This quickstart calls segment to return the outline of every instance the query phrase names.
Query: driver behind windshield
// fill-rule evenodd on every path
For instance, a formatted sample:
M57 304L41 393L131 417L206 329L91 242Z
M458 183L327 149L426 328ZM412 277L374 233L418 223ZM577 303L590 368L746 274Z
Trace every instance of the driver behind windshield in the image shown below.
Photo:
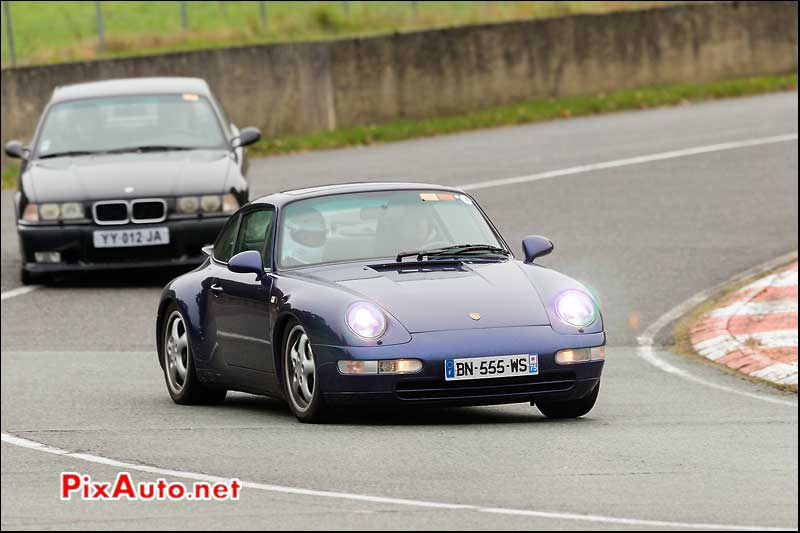
M294 266L322 263L327 239L327 228L323 214L312 208L287 218L284 235L283 252L284 261L288 264Z

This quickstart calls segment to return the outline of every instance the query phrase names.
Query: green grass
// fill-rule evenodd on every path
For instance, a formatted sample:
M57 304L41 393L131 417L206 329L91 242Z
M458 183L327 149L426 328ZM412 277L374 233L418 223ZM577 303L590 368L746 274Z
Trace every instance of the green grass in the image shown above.
M436 117L418 120L407 120L326 131L304 136L284 136L265 138L254 146L251 153L255 155L268 155L298 151L335 148L347 146L364 145L478 129L536 122L561 118L625 110L682 104L694 101L731 97L792 89L797 88L797 74L781 76L768 76L698 84L679 84L620 91L606 94L549 99L536 99L521 103L452 116Z
M3 190L17 187L16 186L16 181L19 170L19 165L15 162L9 161L2 169L0 177L1 177L0 184Z
M331 1L303 2L267 1L267 26L262 27L258 2L226 1L187 2L188 29L182 29L179 1L101 1L106 47L99 51L95 6L92 1L31 1L13 0L8 3L18 65L156 53L162 52L269 42L325 39L335 37L358 36L460 25L560 16L578 13L595 13L657 6L672 3L663 1L543 1L497 2L443 1L353 1L349 2ZM0 28L2 35L2 63L5 67L10 61L4 11Z
M458 115L415 120L409 120L339 129L301 136L280 136L263 139L248 150L255 157L302 151L372 144L465 131L617 111L684 104L696 101L756 94L797 88L797 74L781 76L766 76L698 84L680 84L621 91L606 94L550 99L540 99ZM15 162L9 161L8 166L2 169L2 189L15 187L18 168Z

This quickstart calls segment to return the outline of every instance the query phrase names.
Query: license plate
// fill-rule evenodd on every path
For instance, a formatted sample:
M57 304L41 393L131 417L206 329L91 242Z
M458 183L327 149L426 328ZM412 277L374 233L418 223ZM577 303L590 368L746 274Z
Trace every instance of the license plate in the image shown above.
M94 248L132 247L160 245L169 244L169 229L166 227L150 227L150 228L115 230L96 230L93 234Z
M445 381L497 378L535 375L539 373L538 354L518 354L501 356L449 359L445 360Z

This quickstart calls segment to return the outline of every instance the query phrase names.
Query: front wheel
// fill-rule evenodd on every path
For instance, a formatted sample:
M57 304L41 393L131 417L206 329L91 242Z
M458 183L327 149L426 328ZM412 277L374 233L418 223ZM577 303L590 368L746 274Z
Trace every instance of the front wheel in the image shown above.
M291 410L300 422L309 423L318 423L323 421L327 418L328 410L324 402L317 378L316 363L309 339L303 327L294 320L286 329L283 346L283 379L285 394Z
M599 382L590 393L584 397L576 400L563 401L559 402L536 402L535 405L547 418L559 419L578 418L590 412L594 405L597 399L600 387Z
M35 274L29 271L22 267L20 270L20 280L23 285L33 285L41 283L44 279L41 274Z
M193 357L189 340L189 335L184 318L175 305L171 305L167 311L167 316L161 336L163 340L162 351L164 357L163 368L168 391L174 403L191 405L204 404L216 404L224 401L227 391L223 389L207 387L200 382L195 371Z

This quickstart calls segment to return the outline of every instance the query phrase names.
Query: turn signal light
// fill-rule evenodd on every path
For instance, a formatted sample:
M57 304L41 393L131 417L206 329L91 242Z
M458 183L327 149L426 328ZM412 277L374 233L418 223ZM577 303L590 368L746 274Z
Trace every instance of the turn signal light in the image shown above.
M556 353L555 359L558 364L570 364L574 363L601 360L605 360L605 346L601 346L599 347L563 350Z

